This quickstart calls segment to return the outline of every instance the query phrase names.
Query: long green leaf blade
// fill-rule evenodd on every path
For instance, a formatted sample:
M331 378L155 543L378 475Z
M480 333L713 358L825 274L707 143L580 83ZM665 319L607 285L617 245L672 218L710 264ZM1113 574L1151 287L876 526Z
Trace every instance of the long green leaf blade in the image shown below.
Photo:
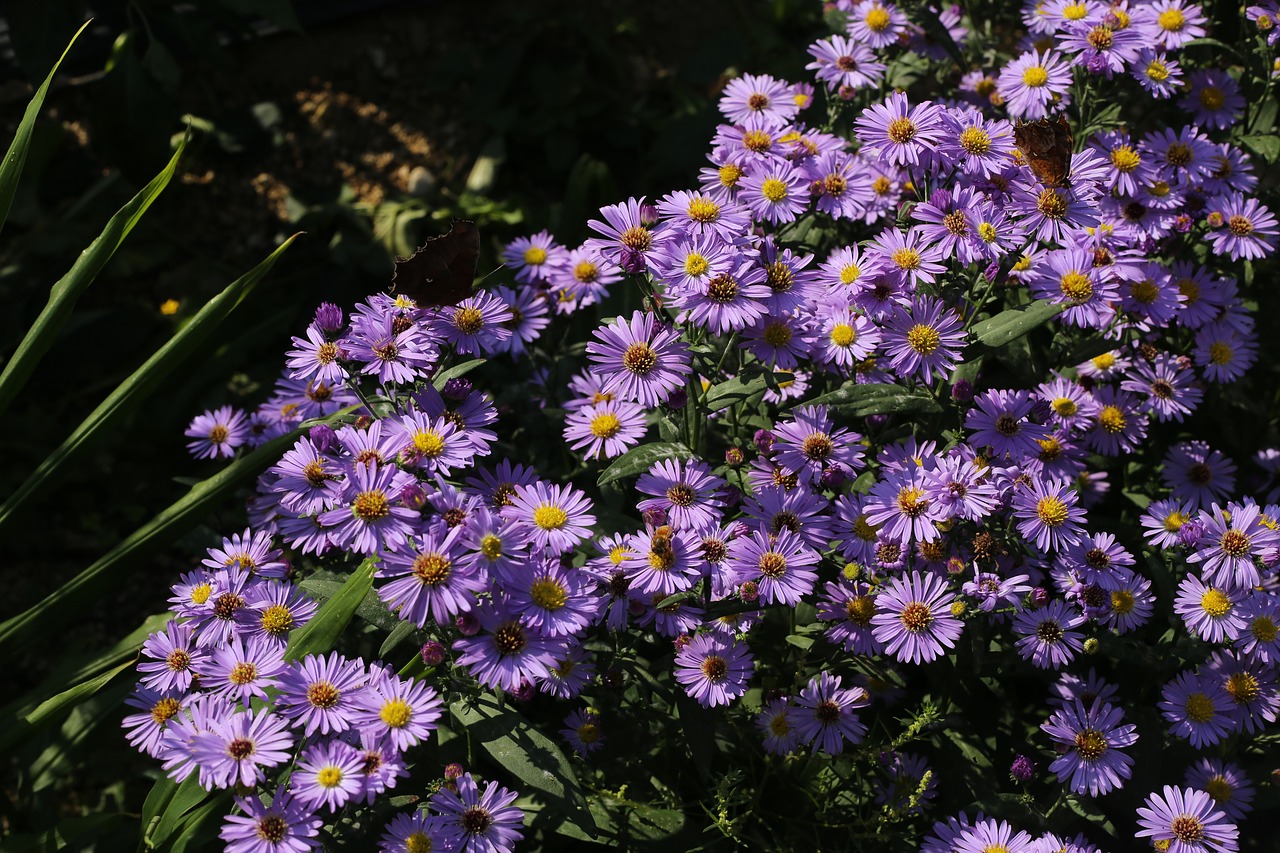
M626 477L646 472L654 463L667 459L688 459L694 456L693 450L681 443L671 442L655 442L633 448L614 461L599 477L598 486Z
M78 299L93 281L143 215L172 179L186 144L185 138L165 168L109 220L103 231L77 259L70 270L52 288L47 304L29 330L0 375L0 412L4 411L29 378L42 356L53 343L62 327L70 316Z
M14 744L28 737L41 727L59 720L78 705L97 693L120 674L132 666L132 661L127 661L102 674L74 686L45 701L25 716L9 721L0 732L0 752L8 751Z
M32 608L0 624L0 657L11 654L75 617L82 609L101 599L106 586L116 581L111 572L122 565L138 561L184 533L206 516L237 489L250 482L263 470L275 462L313 422L307 422L290 433L272 440L232 463L221 472L203 481L85 570ZM344 416L345 410L317 422L330 422Z
M87 20L72 37L66 48L30 101L11 144L0 164L0 231L6 221L25 163L35 124L43 105L46 95L59 68L78 38L90 24Z
M451 704L450 711L462 730L480 745L499 765L519 779L527 789L533 789L553 808L593 838L598 837L598 829L569 762L557 744L541 734L529 720L513 708L500 706L495 697L486 694L471 703L460 701Z
M299 235L295 233L254 269L237 279L201 309L188 323L106 398L55 451L45 458L33 474L0 505L0 528L27 501L54 483L56 473L102 435L111 433L115 424L157 390L163 380L199 348L209 337L217 325L231 313L270 270Z
M286 660L296 660L308 654L318 654L329 651L355 614L372 586L378 559L372 557L365 560L350 576L339 591L325 602L307 624L292 633L285 654Z
M991 349L997 349L1021 337L1065 311L1070 306L1045 300L1038 300L1030 304L1008 309L988 319L975 324L971 330L971 337L979 344Z

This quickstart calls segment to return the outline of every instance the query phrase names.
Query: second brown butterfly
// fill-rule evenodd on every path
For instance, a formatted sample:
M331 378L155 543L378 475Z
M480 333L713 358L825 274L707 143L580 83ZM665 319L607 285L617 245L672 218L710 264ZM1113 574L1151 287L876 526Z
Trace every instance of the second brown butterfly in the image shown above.
M1032 122L1017 122L1014 127L1014 142L1025 158L1029 167L1039 180L1047 186L1057 188L1069 186L1068 178L1074 142L1074 138L1065 115L1059 115L1056 120L1042 119Z

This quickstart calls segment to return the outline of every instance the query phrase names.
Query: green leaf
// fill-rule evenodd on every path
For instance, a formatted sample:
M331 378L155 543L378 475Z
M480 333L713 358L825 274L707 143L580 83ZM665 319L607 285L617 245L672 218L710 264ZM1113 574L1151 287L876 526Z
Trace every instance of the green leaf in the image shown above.
M1254 135L1245 135L1240 138L1240 142L1262 157L1267 163L1273 163L1280 159L1280 136L1272 134L1258 134Z
M12 721L0 731L0 751L7 751L15 744L29 737L39 728L59 720L77 706L104 688L121 673L132 668L134 661L130 660L88 680L74 686L44 701L29 713Z
M272 440L230 464L216 475L201 482L85 570L34 606L0 624L0 658L12 654L26 645L46 637L53 631L77 617L83 608L96 605L119 579L112 573L118 569L135 566L147 556L172 541L198 523L242 486L253 481L259 473L279 460L282 454L315 422L335 422L357 405L318 420L304 423L290 433Z
M237 279L211 300L137 370L119 385L33 473L0 506L0 528L26 502L56 482L55 478L62 468L102 436L115 434L117 424L154 393L169 374L193 355L204 350L203 346L215 329L243 300L299 235L294 234L251 271Z
M143 215L172 179L185 146L185 139L167 165L156 177L110 219L103 231L78 257L69 271L53 286L47 303L6 365L0 377L0 413L4 410L23 387L46 350L51 346L74 309L75 303L110 259Z
M486 363L487 359L481 358L476 358L457 364L442 371L433 377L433 385L438 390L442 390L445 384L448 380L462 376L470 372L481 365Z
M485 693L473 702L457 701L449 707L462 732L475 741L504 769L522 782L527 794L530 788L543 798L552 809L561 814L593 838L598 837L598 831L571 765L557 744L539 732L534 724L513 708L500 706L495 696Z
M87 20L72 37L66 48L30 101L15 134L14 138L0 164L0 231L6 221L25 163L35 126L51 83L61 64L80 35L91 23Z
M683 734L695 767L703 781L711 779L711 764L715 749L715 718L713 714L688 695L683 688L674 690L675 703Z
M1006 310L997 315L974 325L970 331L971 336L978 344L992 349L996 349L1024 336L1033 329L1047 322L1066 310L1070 306L1043 300L1039 300L1025 306L1020 306Z
M397 646L412 634L415 629L414 625L405 621L399 621L391 631L381 646L378 653L378 658L384 658Z
M703 402L710 411L719 411L739 402L745 401L763 392L770 387L770 379L781 382L786 378L794 378L790 373L764 373L751 377L737 376L709 388L703 396Z
M600 476L597 483L601 485L648 471L653 464L666 459L690 459L696 454L684 444L676 442L656 442L635 447L614 461Z
M112 824L124 819L124 815L118 812L102 811L79 816L64 817L48 830L32 833L5 834L3 848L8 853L55 853L59 851L92 849L95 839L100 840Z
M229 799L228 794L211 801L215 795L201 787L198 781L199 773L193 772L177 788L149 834L144 835L143 843L150 849L164 845L179 829L189 825L192 820L199 822L211 807L215 806L225 797ZM171 780L161 779L153 787L153 791Z
M322 605L312 619L291 634L285 653L285 660L297 660L308 654L321 654L330 650L344 630L371 589L377 562L376 557L368 557L351 575L340 589Z
M941 408L936 401L925 392L888 384L848 384L808 401L803 405L823 405L840 414L860 417L878 414L903 413L907 412L925 414L939 412Z

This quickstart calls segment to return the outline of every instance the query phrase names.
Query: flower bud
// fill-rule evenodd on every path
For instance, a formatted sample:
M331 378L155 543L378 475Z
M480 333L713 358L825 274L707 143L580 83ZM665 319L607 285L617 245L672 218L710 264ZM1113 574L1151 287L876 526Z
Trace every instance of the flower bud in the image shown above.
M422 660L425 665L433 667L438 665L444 661L446 653L444 646L440 643L433 640L423 644L420 652Z
M335 431L331 427L326 424L318 424L310 428L308 435L310 440L320 453L328 453L338 446L338 442Z

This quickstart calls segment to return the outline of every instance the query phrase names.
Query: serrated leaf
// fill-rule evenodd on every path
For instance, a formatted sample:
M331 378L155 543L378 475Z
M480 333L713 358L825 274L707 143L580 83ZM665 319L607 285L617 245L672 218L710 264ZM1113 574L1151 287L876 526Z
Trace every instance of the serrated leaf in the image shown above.
M234 281L218 295L204 305L167 343L162 346L137 370L119 385L72 433L58 448L48 455L30 476L8 496L0 507L0 527L4 524L22 504L55 483L59 472L93 444L96 437L112 433L120 420L135 411L139 404L157 391L166 377L201 348L217 326L234 310L269 271L299 235L294 234L252 270Z
M91 23L87 20L73 36L65 49L29 102L11 143L0 165L0 231L6 221L28 153L36 122L42 110L45 98L58 69L78 38Z
M690 459L696 454L684 444L676 442L660 442L636 446L614 461L598 478L597 484L601 485L630 476L637 475L646 472L657 462L668 459Z
M978 344L993 349L1000 348L1021 337L1065 311L1070 306L1043 300L1039 300L1027 305L1008 309L988 319L975 324L970 331L972 339Z
M526 789L533 789L555 810L593 838L598 837L598 830L570 763L557 744L538 731L530 721L512 707L501 707L492 695L484 694L473 702L458 701L451 704L450 710L461 729L503 768L522 782Z
M939 404L925 392L887 384L848 384L804 403L804 405L825 405L833 412L844 415L861 417L870 415L908 412L926 414L941 411Z

